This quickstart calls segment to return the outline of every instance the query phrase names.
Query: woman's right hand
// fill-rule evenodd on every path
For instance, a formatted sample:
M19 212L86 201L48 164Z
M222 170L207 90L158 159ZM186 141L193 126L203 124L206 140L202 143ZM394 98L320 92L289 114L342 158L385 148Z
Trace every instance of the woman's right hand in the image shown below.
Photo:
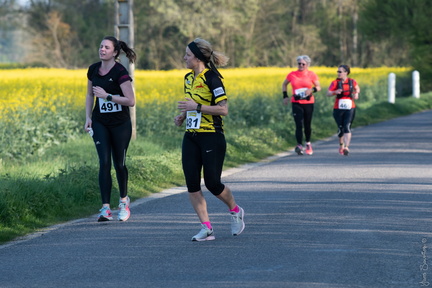
M92 120L88 118L86 121L85 126L84 124L84 128L85 132L88 132L90 127L91 129L92 127Z
M174 118L174 122L176 126L181 126L183 123L185 119L185 115L184 114L180 114L178 115Z

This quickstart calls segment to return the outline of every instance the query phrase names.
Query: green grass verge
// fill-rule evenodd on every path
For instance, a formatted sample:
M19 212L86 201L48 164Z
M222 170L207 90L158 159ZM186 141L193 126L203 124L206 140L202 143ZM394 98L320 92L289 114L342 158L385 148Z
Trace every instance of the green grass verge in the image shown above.
M17 161L0 162L0 244L50 225L95 214L100 207L100 198L97 180L98 170L98 160L94 146L87 134L78 138L51 148L42 156L36 156ZM274 101L267 101L272 104L256 103L249 108L242 103L230 106L230 115L226 120L226 135L228 146L225 168L234 167L245 163L258 161L266 157L291 148L295 145L293 120L290 114L290 108L280 105L279 96L274 96ZM129 193L132 200L144 197L170 187L184 185L181 163L180 149L183 133L180 129L166 128L171 131L164 135L140 132L137 140L132 142L128 154L127 164L130 172ZM407 98L397 98L395 105L384 102L358 106L354 127L363 126L421 111L432 109L432 93L421 94L421 99ZM316 107L313 125L313 141L323 139L335 134L336 126L331 115L331 102L322 101L326 103ZM118 191L114 182L112 206L116 207Z

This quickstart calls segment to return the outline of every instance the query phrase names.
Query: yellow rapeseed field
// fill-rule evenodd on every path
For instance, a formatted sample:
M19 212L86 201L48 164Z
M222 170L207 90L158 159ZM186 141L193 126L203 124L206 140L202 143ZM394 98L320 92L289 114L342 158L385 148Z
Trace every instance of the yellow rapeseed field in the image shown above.
M87 81L87 69L74 70L30 68L22 69L0 70L0 158L23 159L29 155L42 155L48 147L72 140L84 132L83 127L85 119L85 100ZM297 68L286 67L282 68L268 67L266 68L240 68L220 69L232 107L229 118L230 124L243 126L254 125L254 121L263 121L269 117L274 117L274 112L282 103L281 85L287 74ZM166 71L135 71L134 80L137 102L137 125L142 133L150 134L162 130L166 133L176 133L177 129L172 123L172 118L176 112L176 102L183 99L183 77L188 71L187 69ZM357 80L362 90L360 105L369 105L384 100L386 88L386 79L390 72L406 76L410 68L375 68L367 69L353 68L350 76ZM311 67L312 71L316 72L320 79L322 90L317 96L323 96L330 83L336 76L337 67ZM331 115L332 101L327 97L317 97L316 112ZM257 112L262 113L258 120L254 116Z
M84 101L87 82L86 69L75 70L34 68L29 69L22 69L0 70L0 86L2 97L0 97L0 122L12 118L15 112L25 110L37 111L41 114L48 113L55 113L62 109L73 110L82 109L84 114ZM223 76L228 94L234 97L238 96L245 97L259 95L263 96L281 92L281 85L286 75L295 68L287 67L283 68L268 67L264 68L242 68L220 69ZM135 70L134 81L137 99L137 105L141 106L154 101L158 102L177 101L183 96L183 77L187 70L151 71ZM361 85L373 85L379 80L385 79L390 72L401 73L409 71L409 68L384 68L353 68L350 76L354 77ZM318 74L322 86L325 90L336 75L337 67L311 67L310 69Z

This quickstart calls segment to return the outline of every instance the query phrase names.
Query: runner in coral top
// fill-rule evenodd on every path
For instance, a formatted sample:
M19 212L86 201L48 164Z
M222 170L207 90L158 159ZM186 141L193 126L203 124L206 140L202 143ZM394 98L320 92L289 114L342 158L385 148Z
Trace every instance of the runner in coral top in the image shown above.
M310 141L311 137L311 125L315 99L313 93L321 90L321 88L318 77L314 72L308 70L311 61L308 55L297 56L298 70L288 74L282 85L283 99L284 105L288 105L289 101L287 91L287 87L291 82L292 90L291 102L292 104L292 112L296 126L295 136L296 134L297 145L295 148L295 152L299 155L303 155L303 124L306 143L306 154L311 155L313 154L312 146Z
M347 156L349 153L349 147L351 140L352 133L351 132L351 125L354 119L356 106L354 100L358 99L360 91L360 88L355 80L347 77L350 73L350 67L347 65L340 65L338 68L338 78L331 83L326 95L330 97L336 96L334 105L333 116L338 126L339 148L339 154Z

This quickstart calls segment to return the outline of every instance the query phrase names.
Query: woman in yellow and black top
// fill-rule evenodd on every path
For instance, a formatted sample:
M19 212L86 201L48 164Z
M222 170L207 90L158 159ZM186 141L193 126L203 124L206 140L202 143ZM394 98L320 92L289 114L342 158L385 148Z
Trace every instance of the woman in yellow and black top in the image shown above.
M203 170L205 185L210 192L228 206L231 216L231 231L234 236L239 235L243 230L245 226L243 219L244 213L243 209L237 205L230 189L220 181L226 150L226 143L224 134L222 117L228 114L227 98L221 75L214 65L224 66L228 61L228 57L212 49L211 44L203 39L198 38L188 44L184 58L187 68L192 69L185 77L184 81L185 101L178 101L178 108L182 113L174 118L175 125L180 126L186 121L186 130L182 145L182 164L191 203L201 222L201 229L199 233L192 237L192 241L203 241L215 239L207 210L207 205L201 189L201 170Z

